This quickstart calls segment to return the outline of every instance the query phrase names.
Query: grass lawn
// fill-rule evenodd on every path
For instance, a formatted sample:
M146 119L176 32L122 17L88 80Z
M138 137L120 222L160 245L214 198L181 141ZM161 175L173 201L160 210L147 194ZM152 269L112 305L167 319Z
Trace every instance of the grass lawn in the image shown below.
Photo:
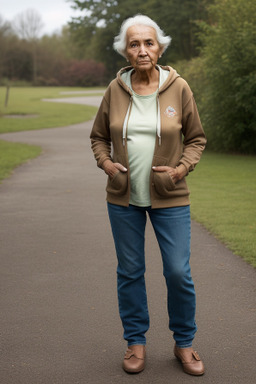
M5 178L9 176L14 168L29 160L38 156L41 152L41 148L37 146L28 145L19 143L11 143L0 140L0 182Z
M61 95L61 92L68 91L85 91L85 88L44 87L11 87L9 93L8 107L4 107L6 92L6 87L0 87L0 133L12 132L65 126L78 123L92 119L98 109L96 107L62 103L45 102L41 101L44 98L56 98L72 96L73 95ZM7 118L6 115L21 115L21 118Z
M0 133L14 132L28 130L32 130L65 126L78 123L92 119L96 112L97 108L90 106L45 102L40 100L44 98L61 98L76 96L83 96L83 94L79 95L62 95L61 92L82 91L90 91L90 88L42 87L10 87L8 106L5 108L6 87L0 87ZM40 147L16 143L9 143L0 139L0 182L9 175L15 167L39 155L41 151ZM94 96L103 94L99 88L99 94L92 93ZM20 117L15 117L9 118L5 116L20 115Z
M203 156L195 171L191 173L187 180L191 194L191 206L192 218L203 225L234 252L242 257L256 268L256 171L256 157L250 156L241 156L211 153L206 151Z

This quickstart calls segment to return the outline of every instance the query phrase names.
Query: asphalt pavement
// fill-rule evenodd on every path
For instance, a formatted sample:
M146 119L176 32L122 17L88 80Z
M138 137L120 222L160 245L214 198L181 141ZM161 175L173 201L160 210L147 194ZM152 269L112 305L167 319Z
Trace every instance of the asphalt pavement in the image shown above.
M0 316L1 340L0 384L67 384L154 383L251 384L256 382L255 336L256 328L255 270L230 251L197 223L192 222L192 253L191 258L192 272L197 294L197 319L198 331L193 345L204 361L207 370L203 377L195 377L184 374L172 351L174 343L168 328L168 320L166 306L166 292L158 246L149 222L146 237L146 253L147 267L146 278L151 326L147 336L147 362L145 371L138 375L129 375L122 371L121 364L126 345L122 338L122 330L117 307L116 282L116 257L106 210L105 191L106 176L96 165L90 147L89 135L92 122L65 127L0 135L0 139L40 145L44 149L41 156L15 169L12 176L0 183L0 204L1 308ZM196 177L196 172L190 177Z

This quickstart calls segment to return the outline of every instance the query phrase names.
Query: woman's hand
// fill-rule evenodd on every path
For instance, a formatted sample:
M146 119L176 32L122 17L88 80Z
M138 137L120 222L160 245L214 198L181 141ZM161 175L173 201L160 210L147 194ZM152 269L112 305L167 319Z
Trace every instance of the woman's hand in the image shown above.
M110 160L105 160L102 166L103 169L108 176L112 179L119 171L123 172L127 172L127 170L124 166L119 163L114 163Z
M171 177L174 183L176 183L180 180L187 174L187 170L185 166L182 164L181 164L175 168L170 167L166 166L158 166L152 167L153 171L158 172L167 172Z

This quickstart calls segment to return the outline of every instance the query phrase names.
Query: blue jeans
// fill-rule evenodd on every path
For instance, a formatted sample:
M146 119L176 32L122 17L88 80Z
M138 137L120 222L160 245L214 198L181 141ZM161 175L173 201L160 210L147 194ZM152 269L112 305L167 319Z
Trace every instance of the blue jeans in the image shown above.
M145 227L148 214L154 229L161 252L163 264L163 273L166 281L168 300L169 326L177 346L183 348L191 346L197 328L195 321L195 309L196 305L194 285L191 276L189 261L190 257L190 245L191 229L190 206L158 209L151 209L151 207L138 207L134 206L124 207L108 203L108 210L118 261L117 276L119 311L124 330L124 338L129 345L140 344L147 344L145 335L149 327L149 317L144 274L145 270Z

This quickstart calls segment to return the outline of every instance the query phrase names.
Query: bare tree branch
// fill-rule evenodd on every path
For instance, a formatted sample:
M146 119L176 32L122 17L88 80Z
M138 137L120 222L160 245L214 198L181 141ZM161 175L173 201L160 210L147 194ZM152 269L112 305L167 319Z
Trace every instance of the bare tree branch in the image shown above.
M14 28L20 37L26 40L30 41L34 41L38 39L41 31L44 25L42 19L41 15L35 10L33 9L29 9L19 14L18 13L14 20Z

